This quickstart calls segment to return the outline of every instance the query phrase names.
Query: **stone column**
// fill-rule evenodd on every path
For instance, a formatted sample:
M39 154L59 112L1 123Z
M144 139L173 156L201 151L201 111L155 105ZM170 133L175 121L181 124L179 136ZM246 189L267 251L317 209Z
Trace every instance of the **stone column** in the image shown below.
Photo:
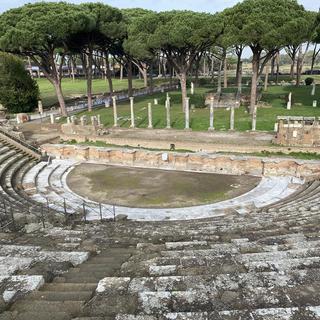
M195 83L191 82L191 95L194 95L194 84Z
M67 117L67 124L70 124L71 122L70 117Z
M42 116L43 112L43 105L41 100L38 100L38 111Z
M50 114L50 123L53 124L55 123L55 118L54 114Z
M154 101L154 105L158 105L158 99L155 98Z
M311 96L314 96L315 95L316 85L314 81L312 84L312 89Z
M129 100L130 98L130 105L131 121L131 126L130 126L131 128L135 128L135 124L134 111L134 97L130 97Z
M210 131L211 131L215 130L214 125L214 99L215 98L211 97L210 102L210 125L208 129Z
M254 111L252 115L252 131L256 131L256 126L257 110L257 106L255 106Z
M235 111L234 106L231 106L230 111L230 130L233 131L234 129L234 117Z
M288 98L287 106L287 110L291 110L292 102L292 94L290 91Z
M117 110L116 97L114 96L112 97L113 103L113 107L114 123L114 127L118 127L118 123Z
M101 126L101 117L99 113L97 116L97 122L98 126Z
M170 110L170 97L167 97L166 104L166 116L167 124L166 128L169 129L171 128Z
M313 103L313 107L317 107L317 100L314 100Z
M189 121L190 123L190 111L189 107L190 103L190 99L188 96L186 99L185 114L185 130L189 130L190 128Z
M153 129L152 113L152 104L150 103L148 103L148 127L149 129Z

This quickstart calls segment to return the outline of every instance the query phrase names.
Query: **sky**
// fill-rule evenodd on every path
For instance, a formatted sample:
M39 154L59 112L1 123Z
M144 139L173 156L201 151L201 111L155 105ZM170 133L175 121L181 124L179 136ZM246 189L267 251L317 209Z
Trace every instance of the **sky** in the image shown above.
M124 8L137 7L144 8L156 11L161 11L177 9L180 10L184 9L188 10L213 12L220 11L237 3L240 0L100 0L97 2L101 2L120 8ZM27 3L33 3L39 0L0 0L0 12L2 12L12 8L21 6ZM319 2L316 0L298 0L300 4L304 5L306 9L318 11L320 6ZM91 2L88 0L67 0L67 2L77 3L86 2Z

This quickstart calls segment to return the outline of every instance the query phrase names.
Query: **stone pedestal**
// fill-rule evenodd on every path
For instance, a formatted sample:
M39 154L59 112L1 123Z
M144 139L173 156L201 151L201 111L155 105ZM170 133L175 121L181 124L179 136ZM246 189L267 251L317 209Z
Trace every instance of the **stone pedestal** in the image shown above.
M71 123L75 125L77 124L77 117L74 115L70 117Z
M208 129L209 131L213 131L215 130L214 125L214 99L215 98L211 97L210 102L210 124Z
M158 105L158 99L154 99L154 105Z
M313 107L317 107L317 100L314 100L313 103Z
M153 129L152 113L152 107L151 103L148 103L148 129Z
M167 97L166 102L166 116L167 124L166 128L169 129L171 128L170 110L171 106L170 105L170 97Z
M117 110L116 97L114 97L116 96L112 97L113 105L113 109L114 123L114 127L118 127L118 123Z
M130 109L131 119L131 123L130 127L133 128L135 128L135 124L134 111L134 97L130 97L129 100L130 98Z
M187 97L186 99L185 114L185 130L190 130L190 107L189 109L190 103L190 98Z

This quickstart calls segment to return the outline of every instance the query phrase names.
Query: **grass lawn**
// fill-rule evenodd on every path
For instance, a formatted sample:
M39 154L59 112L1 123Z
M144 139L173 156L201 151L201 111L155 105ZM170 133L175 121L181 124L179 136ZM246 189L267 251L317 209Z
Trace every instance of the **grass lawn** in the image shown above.
M68 78L64 78L62 81L62 87L64 95L66 101L71 99L82 95L86 95L86 80L82 79L77 79L74 81ZM45 78L39 78L41 79L36 79L39 86L41 98L43 101L44 106L50 106L57 103L57 99L53 85ZM94 79L93 82L93 94L101 94L109 91L107 82L103 79ZM127 79L119 80L121 79L113 79L114 90L117 91L127 89L128 85ZM136 88L140 88L144 87L143 80L133 79L133 86ZM159 79L155 79L156 83L160 81Z
M274 86L269 88L268 92L264 93L262 100L267 103L267 107L259 108L257 115L257 130L269 131L273 130L276 117L280 115L307 116L320 116L320 86L317 86L316 94L315 98L311 96L311 87L302 86L297 88L292 86L288 87ZM148 124L147 111L147 106L148 102L153 102L153 98L159 98L159 105L153 105L153 124L155 128L166 128L165 94L156 94L146 97L136 98L134 103L136 126L140 128L146 128ZM211 90L207 87L196 88L196 94L190 98L190 105L194 104L196 108L190 111L190 127L196 131L206 131L209 126L209 109L203 107L204 95ZM184 129L184 114L181 109L181 95L179 91L170 92L171 100L171 124L174 129ZM241 107L235 111L235 129L239 131L251 130L251 118L245 107ZM218 130L228 130L230 125L230 111L224 109L215 111L215 128ZM85 114L90 116L100 114L103 124L107 127L113 126L113 112L112 108L99 108L90 113L86 112L79 113L78 116ZM130 127L130 110L128 101L118 105L118 122L121 127ZM290 92L293 92L293 106L291 111L286 110L286 97ZM312 107L312 101L317 99L319 105L316 109ZM234 88L227 88L228 92L235 90ZM248 91L248 87L244 89Z

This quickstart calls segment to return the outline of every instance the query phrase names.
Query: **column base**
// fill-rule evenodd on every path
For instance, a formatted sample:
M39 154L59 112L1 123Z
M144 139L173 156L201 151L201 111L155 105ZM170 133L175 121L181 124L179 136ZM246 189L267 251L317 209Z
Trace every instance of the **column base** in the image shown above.
M121 126L117 124L115 124L114 123L113 128L119 128Z
M210 127L209 126L208 131L211 132L215 131L215 128L214 127Z
M192 128L184 128L184 131L192 131Z
M147 129L153 129L153 126L148 126Z
M164 129L172 129L170 125L170 127L168 126Z

